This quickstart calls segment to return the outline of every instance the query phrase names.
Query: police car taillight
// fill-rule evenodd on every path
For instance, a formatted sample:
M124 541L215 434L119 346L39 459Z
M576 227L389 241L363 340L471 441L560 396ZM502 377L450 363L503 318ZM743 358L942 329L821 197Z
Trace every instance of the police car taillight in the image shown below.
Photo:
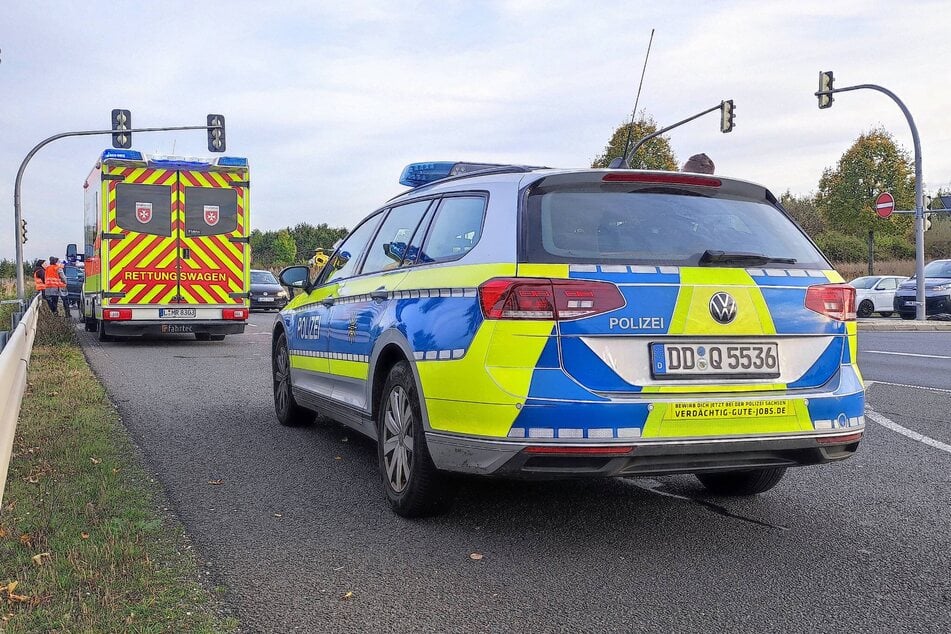
M246 320L248 317L248 309L240 308L242 309L222 309L222 318L226 320Z
M615 310L625 305L624 297L616 285L608 282L536 278L495 278L482 284L479 288L480 301L485 319L562 320L580 319Z
M119 309L103 308L102 315L103 320L132 320L132 309Z
M854 321L856 317L856 289L848 284L823 284L808 287L805 298L805 307L808 309L838 321Z

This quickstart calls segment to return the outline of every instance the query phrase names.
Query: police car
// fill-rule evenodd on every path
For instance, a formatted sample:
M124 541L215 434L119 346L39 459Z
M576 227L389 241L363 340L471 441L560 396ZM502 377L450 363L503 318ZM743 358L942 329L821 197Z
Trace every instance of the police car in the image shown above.
M280 314L273 331L273 385L277 417L283 425L307 423L319 412L377 440L379 467L386 496L396 513L411 517L441 512L452 502L455 473L534 478L693 474L714 494L751 495L771 489L790 466L819 464L847 458L856 451L864 430L864 388L856 362L855 294L764 186L701 174L623 170L572 170L457 163L409 164L399 182L414 187L366 217L341 244L315 280L306 266L284 269L281 282L301 291Z

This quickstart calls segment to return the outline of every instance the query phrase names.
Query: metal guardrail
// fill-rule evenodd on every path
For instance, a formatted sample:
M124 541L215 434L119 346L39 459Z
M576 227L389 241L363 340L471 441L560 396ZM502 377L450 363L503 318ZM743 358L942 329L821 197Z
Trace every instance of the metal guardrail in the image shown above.
M36 332L38 307L41 300L37 295L24 313L14 313L15 326L0 351L0 503L2 500L13 443L14 435L27 378L27 371Z

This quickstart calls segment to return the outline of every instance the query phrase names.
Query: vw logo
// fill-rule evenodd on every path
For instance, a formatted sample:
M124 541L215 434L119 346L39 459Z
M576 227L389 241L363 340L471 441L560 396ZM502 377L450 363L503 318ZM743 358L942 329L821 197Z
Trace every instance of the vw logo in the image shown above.
M726 292L717 292L711 298L709 304L709 309L712 316L716 321L722 324L729 324L735 319L737 312L737 304L734 298Z

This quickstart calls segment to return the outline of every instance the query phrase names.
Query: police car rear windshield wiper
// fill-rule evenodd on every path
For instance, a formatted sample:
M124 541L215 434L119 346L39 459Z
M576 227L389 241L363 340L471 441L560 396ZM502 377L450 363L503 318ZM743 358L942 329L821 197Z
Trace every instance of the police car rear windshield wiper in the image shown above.
M707 249L699 259L699 265L703 266L728 263L755 266L760 266L773 263L782 264L794 264L798 261L794 258L780 258L767 256L763 254L738 252L727 252L720 250L711 250Z

